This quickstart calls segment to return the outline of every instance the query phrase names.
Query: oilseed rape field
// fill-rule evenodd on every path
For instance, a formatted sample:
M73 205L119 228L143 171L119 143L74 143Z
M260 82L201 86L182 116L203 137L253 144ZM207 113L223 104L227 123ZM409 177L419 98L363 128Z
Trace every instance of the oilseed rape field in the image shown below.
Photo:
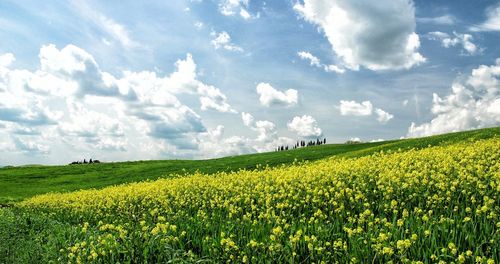
M167 262L248 263L500 263L500 138L494 138L419 149L387 151L356 158L334 157L313 162L298 162L291 165L208 175L199 173L183 177L119 185L97 190L85 190L68 193L53 193L35 196L0 212L1 225L15 228L29 223L34 236L38 251L36 261L59 263L163 263ZM3 253L14 252L15 248L3 248Z

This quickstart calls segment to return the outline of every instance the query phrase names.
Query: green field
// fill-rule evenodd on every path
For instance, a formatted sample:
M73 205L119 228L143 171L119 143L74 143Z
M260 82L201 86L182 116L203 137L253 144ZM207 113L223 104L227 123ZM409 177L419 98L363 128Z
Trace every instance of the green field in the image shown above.
M499 127L422 138L360 144L333 144L288 151L247 155L200 161L175 160L171 161L148 161L69 166L34 166L2 169L2 193L7 206L0 208L0 263L390 263L500 263L500 136ZM296 160L317 160L313 162L293 162Z
M63 192L94 188L100 188L118 184L172 177L198 172L210 174L218 172L228 172L243 169L254 169L258 167L267 165L272 167L284 164L290 164L296 161L313 161L332 156L357 157L368 155L380 151L392 151L400 149L423 148L430 146L447 145L467 141L491 138L500 135L500 127L445 134L422 138L384 141L382 142L353 144L330 144L280 152L273 152L236 156L205 160L167 160L122 162L81 165L13 167L0 169L0 204L7 204L40 194L51 192Z

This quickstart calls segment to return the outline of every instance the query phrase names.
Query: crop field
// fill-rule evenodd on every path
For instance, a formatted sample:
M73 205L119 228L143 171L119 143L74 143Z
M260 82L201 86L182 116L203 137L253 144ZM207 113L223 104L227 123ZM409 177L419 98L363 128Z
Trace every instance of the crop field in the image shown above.
M164 262L253 263L483 263L500 263L500 138L493 137L419 149L402 150L391 149L362 156L350 157L338 156L312 162L301 162L274 167L259 167L255 169L211 174L195 173L191 175L67 193L51 193L32 197L0 211L0 257L0 262L11 263L47 262L62 263L160 263Z
M262 153L227 157L205 160L169 160L147 161L118 162L84 165L58 166L35 166L0 168L0 204L6 204L28 198L38 194L53 192L64 192L103 187L146 180L155 180L161 178L170 178L197 172L208 174L236 171L243 169L252 170L258 167L273 167L292 163L296 161L313 161L333 156L342 157L360 157L383 151L403 149L422 148L430 146L440 146L453 144L466 141L472 141L491 138L500 135L500 127L438 135L430 137L355 144L330 144L296 149L287 151Z

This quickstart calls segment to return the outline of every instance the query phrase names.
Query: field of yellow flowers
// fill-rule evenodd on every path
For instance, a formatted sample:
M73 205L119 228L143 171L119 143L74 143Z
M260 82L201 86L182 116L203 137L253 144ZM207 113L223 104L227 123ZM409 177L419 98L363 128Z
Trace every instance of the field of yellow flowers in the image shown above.
M500 138L415 150L381 153L359 158L332 158L316 162L250 171L209 175L196 174L192 176L110 187L100 190L87 190L70 193L40 195L18 204L18 208L30 214L42 215L48 219L70 224L75 229L57 253L57 262L83 263L140 262L156 263L176 259L181 262L200 261L223 263L263 263L276 262L301 263L500 263Z

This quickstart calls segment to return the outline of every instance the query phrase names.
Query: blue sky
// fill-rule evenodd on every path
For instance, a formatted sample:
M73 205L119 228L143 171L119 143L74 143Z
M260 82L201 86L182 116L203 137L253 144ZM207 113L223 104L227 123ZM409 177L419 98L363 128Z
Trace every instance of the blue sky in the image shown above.
M356 139L367 141L419 136L500 125L500 113L500 5L498 1L411 1L407 0L355 1L301 0L281 1L233 0L150 1L5 1L0 2L0 146L0 165L33 163L60 164L85 158L96 158L104 161L179 158L207 158L273 150L277 145L292 144L299 139L327 138L330 143Z

